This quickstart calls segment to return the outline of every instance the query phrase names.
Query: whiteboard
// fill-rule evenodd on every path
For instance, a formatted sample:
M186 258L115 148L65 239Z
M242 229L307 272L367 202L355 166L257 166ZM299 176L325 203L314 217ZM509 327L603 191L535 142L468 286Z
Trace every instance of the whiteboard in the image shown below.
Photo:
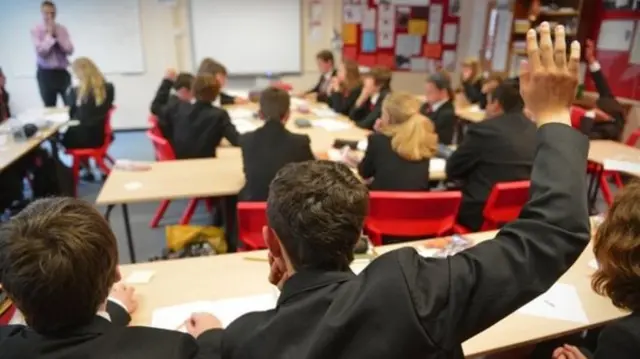
M81 56L91 58L104 73L140 73L145 71L138 0L56 0L57 14L56 21L67 28L75 49L71 60ZM40 8L41 0L0 0L0 50L0 64L8 76L21 77L34 75L36 68L36 58L30 35L31 29L41 21Z
M224 64L231 74L294 73L301 72L301 0L190 0L191 30L195 68L204 57L210 57Z

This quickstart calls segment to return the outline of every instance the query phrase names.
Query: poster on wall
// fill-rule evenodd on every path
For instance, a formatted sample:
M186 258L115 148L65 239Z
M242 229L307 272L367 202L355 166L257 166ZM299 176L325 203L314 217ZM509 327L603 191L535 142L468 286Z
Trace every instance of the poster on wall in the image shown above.
M636 22L636 26L634 38L630 53L630 56L629 63L637 65L640 65L640 20Z
M308 35L311 41L316 42L321 39L322 32L323 0L311 0L308 16L309 16L308 29Z

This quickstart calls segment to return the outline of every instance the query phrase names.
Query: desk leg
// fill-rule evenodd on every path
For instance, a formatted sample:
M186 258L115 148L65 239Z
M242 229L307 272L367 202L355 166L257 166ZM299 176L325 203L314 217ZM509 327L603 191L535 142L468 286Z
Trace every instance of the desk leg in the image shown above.
M123 222L124 220L125 233L130 254L131 263L136 263L136 259L134 246L132 237L132 233L131 229L127 204L122 204Z
M597 170L593 174L589 185L588 196L588 202L590 214L595 214L595 209L597 198L598 193L600 188L600 182L599 180L603 172L603 167L599 166Z
M107 205L107 208L105 212L105 218L109 224L110 222L110 216L112 211L115 206L116 205L109 204L111 205Z

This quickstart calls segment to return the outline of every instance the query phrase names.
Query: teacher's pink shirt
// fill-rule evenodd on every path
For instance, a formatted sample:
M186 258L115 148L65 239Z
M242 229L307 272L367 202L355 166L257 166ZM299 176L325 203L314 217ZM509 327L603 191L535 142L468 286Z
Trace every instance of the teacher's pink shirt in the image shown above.
M67 30L63 25L55 24L55 37L47 33L46 28L44 24L40 24L31 29L31 37L36 50L38 67L44 69L66 69L69 65L68 56L73 53L74 48Z

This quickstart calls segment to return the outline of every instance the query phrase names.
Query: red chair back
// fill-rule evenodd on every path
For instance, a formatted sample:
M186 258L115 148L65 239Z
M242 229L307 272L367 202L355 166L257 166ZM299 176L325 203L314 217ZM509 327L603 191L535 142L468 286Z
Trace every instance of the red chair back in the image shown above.
M162 137L164 137L160 129L159 125L159 121L156 115L150 114L148 118L148 122L150 126L150 131L155 135Z
M640 140L640 129L636 129L636 130L632 132L625 142L625 144L632 147L636 147L636 145L638 141L639 138Z
M454 225L462 197L461 192L457 191L437 192L391 192L377 191L370 193L369 213L365 222L365 228L374 245L382 245L382 235L405 236L438 236L446 234L451 231Z
M147 130L147 135L150 139L154 147L156 157L157 161L168 161L176 159L175 154L171 146L168 141L164 138L155 134L151 130Z
M530 181L515 181L513 182L505 182L495 184L485 204L483 215L485 220L482 226L481 230L485 231L488 230L496 229L501 225L517 219L523 206L527 203L529 197Z
M237 204L238 218L239 238L247 250L265 249L266 247L262 233L262 228L267 225L266 212L266 202L240 202Z

